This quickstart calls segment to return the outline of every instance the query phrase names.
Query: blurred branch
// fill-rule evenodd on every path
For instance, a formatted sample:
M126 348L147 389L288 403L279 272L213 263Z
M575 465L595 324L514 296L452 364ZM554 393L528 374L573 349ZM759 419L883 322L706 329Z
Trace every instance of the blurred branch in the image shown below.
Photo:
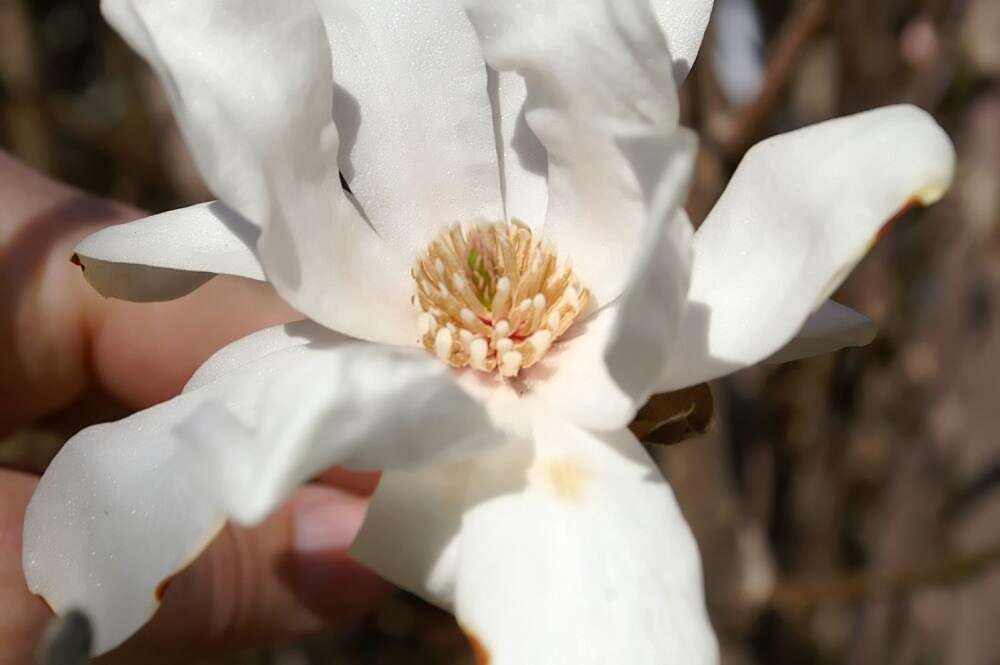
M814 37L827 23L832 13L832 2L828 0L806 0L785 20L776 37L768 59L764 80L760 92L755 100L741 109L724 125L725 129L716 138L725 153L731 157L739 156L758 139L775 107L781 100L804 50Z
M768 604L775 610L792 613L801 613L821 605L851 603L874 596L916 591L928 587L954 585L982 574L1000 562L1000 544L969 554L960 554L935 561L909 565L887 571L851 573L825 580L809 581L779 581Z
M998 460L981 471L967 484L959 489L949 500L945 506L945 513L951 520L1000 486L1000 460Z
M4 96L10 98L0 108L0 120L9 139L14 152L34 167L43 171L50 171L52 153L41 83L41 59L26 4L23 0L0 0L0 100Z

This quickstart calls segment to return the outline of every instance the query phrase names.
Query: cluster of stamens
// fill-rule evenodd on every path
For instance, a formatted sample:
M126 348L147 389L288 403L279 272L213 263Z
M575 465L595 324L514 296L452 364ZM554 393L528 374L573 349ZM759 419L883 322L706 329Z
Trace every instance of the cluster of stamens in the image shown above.
M469 367L485 372L499 371L503 376L512 377L539 361L553 344L585 309L589 300L589 292L581 286L570 264L559 259L549 244L534 234L529 227L516 220L510 223L486 223L463 228L456 223L440 235L417 261L411 273L417 285L414 301L421 311L418 322L421 344L453 367Z

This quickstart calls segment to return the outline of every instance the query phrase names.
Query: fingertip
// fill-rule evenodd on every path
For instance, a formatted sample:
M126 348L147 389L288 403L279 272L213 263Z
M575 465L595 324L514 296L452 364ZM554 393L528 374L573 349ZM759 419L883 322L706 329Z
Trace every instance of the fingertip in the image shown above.
M348 557L347 551L364 517L368 500L343 490L320 486L306 486L255 530L227 527L194 564L174 578L163 596L163 605L151 622L110 657L110 662L134 662L158 654L176 660L178 656L201 655L262 646L347 624L378 608L392 587Z
M0 470L0 597L3 601L0 617L0 644L2 648L0 659L9 658L9 662L30 662L38 639L52 614L43 601L28 590L23 573L21 544L24 512L37 483L37 478L13 471Z
M109 299L101 318L93 324L93 358L98 380L115 396L135 408L144 408L170 398L177 394L196 369L215 352L224 346L258 330L301 318L267 284L237 277L220 276L213 279L192 293L176 300L159 303L133 303Z

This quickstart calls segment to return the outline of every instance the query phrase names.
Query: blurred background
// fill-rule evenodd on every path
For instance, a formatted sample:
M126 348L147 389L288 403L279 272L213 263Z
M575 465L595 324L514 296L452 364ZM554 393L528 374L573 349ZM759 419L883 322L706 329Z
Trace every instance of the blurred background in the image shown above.
M716 15L698 62L683 88L684 122L703 137L697 175L688 206L696 222L704 217L749 145L770 134L881 105L907 100L928 109L944 125L959 149L958 177L950 196L930 210L910 212L869 255L835 297L877 321L881 334L871 346L787 365L754 369L714 384L717 418L708 435L656 451L702 546L710 608L727 665L814 663L988 665L1000 663L1000 324L1000 9L999 0L717 0ZM78 0L0 0L0 145L44 172L91 191L158 211L212 198L198 178L154 78L102 21L95 3ZM400 593L376 615L351 629L306 642L214 662L295 665L321 664L472 663L463 639L450 618ZM0 443L0 462L41 467L62 440L38 427Z

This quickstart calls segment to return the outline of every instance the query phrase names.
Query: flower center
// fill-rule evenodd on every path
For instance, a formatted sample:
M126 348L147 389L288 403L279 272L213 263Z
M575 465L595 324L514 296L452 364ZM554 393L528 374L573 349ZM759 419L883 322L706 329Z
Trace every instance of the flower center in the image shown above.
M572 324L587 305L590 293L581 286L569 262L559 259L550 245L518 220L508 223L483 223L463 228L456 223L441 234L417 261L411 273L416 283L414 302L419 308L418 327L422 345L453 367L470 367L483 372L499 371L503 376L512 377L539 361L551 346Z

